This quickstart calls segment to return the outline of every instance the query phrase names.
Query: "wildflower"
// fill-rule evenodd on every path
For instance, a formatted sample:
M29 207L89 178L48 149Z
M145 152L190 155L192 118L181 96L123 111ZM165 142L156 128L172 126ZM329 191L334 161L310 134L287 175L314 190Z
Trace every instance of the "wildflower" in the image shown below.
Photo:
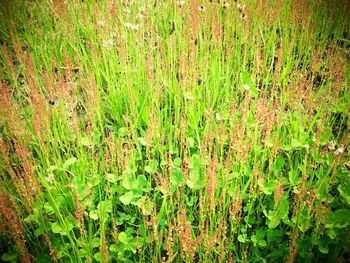
M240 17L244 22L247 18L248 17L244 14L241 14Z
M100 21L97 21L97 25L101 27L105 27L106 26L106 22L102 20L98 20Z
M223 8L228 9L229 7L229 3L228 2L224 2L223 4Z
M142 5L139 9L139 11L141 14L145 14L146 12L146 8L143 6Z
M123 25L125 25L126 29L135 31L139 30L140 25L138 24L133 24L129 22L127 22Z
M125 8L124 11L126 14L130 14L131 12L132 11L128 8Z
M332 142L331 140L328 144L328 149L332 151L334 151L336 146L336 142L332 140Z
M177 4L181 7L185 4L185 1L184 0L180 0L176 2L178 3Z
M239 11L241 11L245 10L246 6L245 4L237 3L237 7Z
M54 175L55 174L51 173L49 175L45 177L46 181L48 181L51 185L53 183L54 179Z
M139 14L138 12L137 19L142 20L144 18L144 14L140 12Z
M103 47L108 48L113 46L113 40L112 39L108 39L108 40L103 41Z
M339 147L335 152L336 155L339 155L343 153L344 152L344 148L343 147Z
M198 9L200 12L205 12L206 11L206 7L202 4L201 4Z

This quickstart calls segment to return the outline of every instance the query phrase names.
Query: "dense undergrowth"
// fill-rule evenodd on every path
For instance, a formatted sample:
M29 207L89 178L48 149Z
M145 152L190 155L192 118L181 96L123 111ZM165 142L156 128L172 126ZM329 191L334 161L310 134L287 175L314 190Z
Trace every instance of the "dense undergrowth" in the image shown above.
M350 234L349 112L350 106L350 3L346 1L301 0L297 1L167 1L19 1L1 1L0 38L1 43L0 130L0 260L7 262L253 262L344 262L349 258Z

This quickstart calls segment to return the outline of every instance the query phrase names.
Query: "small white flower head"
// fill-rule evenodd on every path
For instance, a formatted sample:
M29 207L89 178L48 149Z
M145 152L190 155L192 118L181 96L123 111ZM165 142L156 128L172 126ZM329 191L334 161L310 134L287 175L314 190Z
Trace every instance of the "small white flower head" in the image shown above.
M332 142L331 140L328 144L328 149L332 151L334 151L336 146L336 142L332 140Z
M127 22L123 25L125 25L126 29L130 30L135 31L139 30L140 26L139 24L133 24L129 22Z
M137 18L138 20L142 20L144 18L144 14L140 12L139 14L138 12Z
M344 152L344 148L343 147L339 147L335 152L336 155L339 155L343 153Z
M98 22L97 20L97 25L101 27L106 27L106 25L107 25L105 21L101 20L99 20Z
M103 43L103 47L108 48L112 47L114 43L115 42L111 39L106 39L108 40L104 40Z
M45 177L46 181L50 183L51 184L52 184L55 178L54 179L54 174L53 173L49 173L51 174L47 174L49 175Z
M223 8L228 9L230 5L229 4L229 3L225 1L223 4Z
M124 0L123 3L124 5L128 5L129 6L133 4L135 2L132 0Z
M198 7L198 10L201 12L205 12L206 11L206 7L202 4Z
M182 7L185 3L185 0L178 0L177 2L178 6Z
M139 12L144 15L146 12L146 8L143 6L142 6L139 8Z
M245 4L242 4L238 2L237 5L237 9L238 7L239 11L241 11L245 10L246 6Z
M130 14L131 12L132 11L128 8L125 8L124 11L126 14Z

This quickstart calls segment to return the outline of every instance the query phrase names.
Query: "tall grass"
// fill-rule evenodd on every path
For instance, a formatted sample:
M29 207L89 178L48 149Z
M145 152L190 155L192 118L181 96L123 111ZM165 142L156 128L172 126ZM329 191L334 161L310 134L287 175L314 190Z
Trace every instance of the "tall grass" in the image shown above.
M295 1L156 1L72 1L1 1L0 10L1 71L0 100L0 259L6 262L316 262L345 262L349 255L350 206L349 120L350 98L350 5L348 1L299 0Z

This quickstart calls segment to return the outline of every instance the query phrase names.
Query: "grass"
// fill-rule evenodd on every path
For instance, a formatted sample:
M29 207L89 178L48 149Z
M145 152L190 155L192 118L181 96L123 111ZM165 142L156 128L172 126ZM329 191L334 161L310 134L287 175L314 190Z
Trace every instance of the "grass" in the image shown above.
M0 104L0 255L3 262L300 262L345 262L349 257L350 203L349 120L350 98L350 5L348 1L301 0L297 1L119 1L14 1L1 1L0 10L1 71Z

